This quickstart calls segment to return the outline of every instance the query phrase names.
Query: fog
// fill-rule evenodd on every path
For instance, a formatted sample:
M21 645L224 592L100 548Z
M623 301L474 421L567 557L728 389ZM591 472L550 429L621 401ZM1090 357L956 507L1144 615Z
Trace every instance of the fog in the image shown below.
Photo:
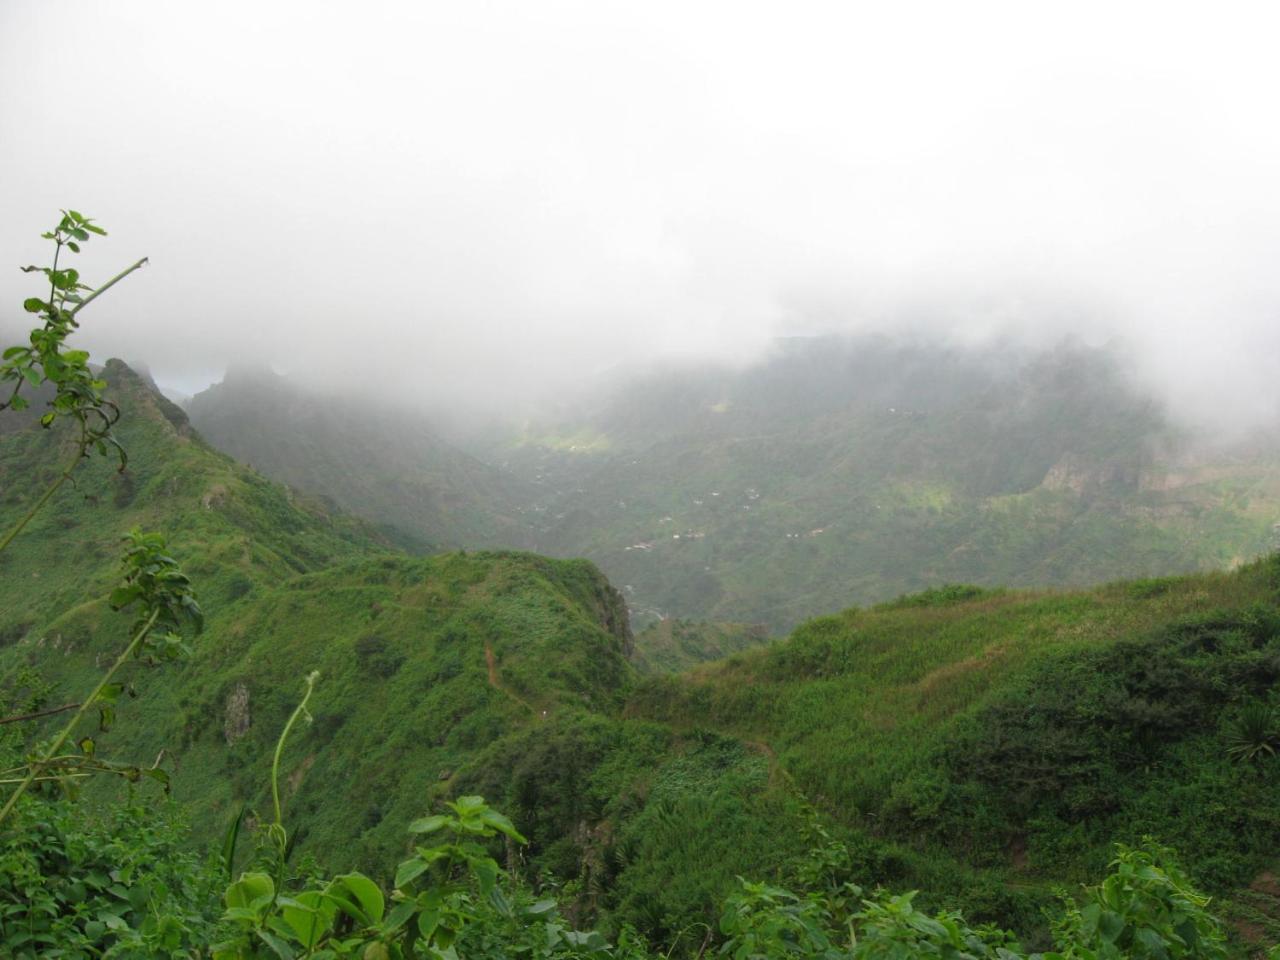
M1219 428L1269 423L1280 401L1280 207L1277 27L1273 4L951 3L390 3L5 0L0 6L0 261L45 263L40 233L68 205L97 218L111 231L80 259L91 283L146 254L152 264L87 311L82 342L97 354L146 361L159 382L192 393L245 360L345 388L375 390L423 405L513 410L632 368L669 360L750 363L777 337L835 331L899 331L972 343L991 337L1049 343L1066 335L1126 345L1142 374L1180 413ZM15 269L0 272L0 325L15 331L32 280Z

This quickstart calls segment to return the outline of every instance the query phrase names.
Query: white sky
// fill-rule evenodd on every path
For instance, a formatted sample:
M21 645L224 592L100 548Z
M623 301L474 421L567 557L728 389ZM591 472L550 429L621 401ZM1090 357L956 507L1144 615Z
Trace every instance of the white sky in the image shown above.
M81 259L90 282L147 253L153 264L86 312L85 344L97 353L148 361L159 380L193 390L245 357L344 383L363 381L436 403L448 395L505 402L656 356L752 358L777 334L911 326L971 339L995 331L1038 339L1122 337L1138 350L1145 371L1179 405L1251 422L1274 416L1280 396L1280 121L1280 7L1270 3L796 2L235 2L0 0L0 262L44 262L39 234L66 205L98 218L113 234ZM18 320L29 277L0 270L0 321Z

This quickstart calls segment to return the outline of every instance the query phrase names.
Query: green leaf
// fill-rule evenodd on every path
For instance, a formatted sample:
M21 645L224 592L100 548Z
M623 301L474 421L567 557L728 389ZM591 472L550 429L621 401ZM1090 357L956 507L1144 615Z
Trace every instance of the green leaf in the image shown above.
M345 886L357 900L367 918L365 924L370 926L380 923L383 917L385 906L383 894L376 884L364 875L357 873L336 876L335 881Z
M295 954L285 941L270 933L260 929L256 931L259 938L282 960L294 960Z
M418 819L410 823L408 827L408 832L413 833L430 833L438 831L451 819L443 815L433 815Z
M504 815L492 809L486 809L480 813L480 819L486 824L520 843L527 843L526 839L517 831L513 823Z
M468 814L472 814L485 809L487 805L482 797L475 795L467 795L461 797L456 801L449 804L459 815L464 816Z
M230 824L224 838L221 855L226 875L229 879L233 871L235 852L239 834L247 809L247 804L241 804L238 812Z
M274 896L275 886L269 874L258 872L244 874L234 883L229 886L224 894L224 900L228 907L238 907L245 908L249 907L256 901L264 898L269 899Z
M554 899L544 899L538 901L526 908L524 912L528 915L535 916L541 915L556 910L557 904Z
M170 793L171 787L171 781L169 773L163 769L158 767L154 767L143 770L144 775L160 783L163 787L166 794Z
M45 309L47 305L46 302L36 297L25 299L23 306L25 311L31 313L38 313Z
M391 933L399 929L413 914L417 908L417 904L413 900L401 902L394 907L388 915L382 929L386 933Z
M318 891L305 891L282 907L281 914L303 947L309 950L313 949L330 930L335 914L333 907Z
M481 894L487 894L494 889L498 872L498 864L490 858L483 858L472 862L472 870L476 877Z
M401 889L428 869L429 864L420 858L415 857L400 863L395 876L395 887Z

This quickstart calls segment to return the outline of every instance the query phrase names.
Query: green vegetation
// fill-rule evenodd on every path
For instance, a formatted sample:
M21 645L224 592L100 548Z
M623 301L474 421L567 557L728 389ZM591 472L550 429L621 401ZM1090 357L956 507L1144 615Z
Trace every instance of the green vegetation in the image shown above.
M382 527L389 537L413 552L460 547L529 547L533 541L518 511L530 494L523 482L456 449L440 437L433 425L407 411L292 389L290 383L267 369L239 368L230 370L225 380L194 397L188 410L200 433L216 447L272 478L329 498Z
M549 555L590 558L623 591L640 628L663 618L764 624L769 633L783 633L809 617L958 581L991 587L1086 586L1116 578L1228 569L1275 549L1280 510L1280 449L1265 439L1241 449L1199 450L1144 396L1115 353L1068 344L1039 353L949 350L865 338L789 341L762 364L742 370L694 369L624 382L547 420L501 434L458 426L451 434L473 457L446 443L423 417L376 403L309 393L282 377L237 374L191 401L192 422L216 445L279 479L330 497L349 510L438 544L532 548Z
M652 622L635 636L633 663L642 673L677 673L704 662L726 658L740 651L763 645L769 641L767 629L757 624L720 623L666 618Z
M756 628L659 621L638 656L623 598L591 563L503 551L408 557L366 526L261 478L203 444L182 413L120 362L110 361L91 389L128 464L88 458L78 420L10 410L0 441L0 528L19 531L0 555L0 757L8 773L0 823L0 948L13 957L619 957L751 957L1148 958L1241 956L1280 942L1280 888L1270 876L1280 839L1280 772L1273 692L1280 677L1280 555L1222 573L1121 582L1070 593L950 585L809 621L771 645ZM42 360L31 398L58 405L60 341ZM925 484L912 495L931 509L950 502ZM140 682L148 660L174 661ZM129 528L122 572L115 547Z

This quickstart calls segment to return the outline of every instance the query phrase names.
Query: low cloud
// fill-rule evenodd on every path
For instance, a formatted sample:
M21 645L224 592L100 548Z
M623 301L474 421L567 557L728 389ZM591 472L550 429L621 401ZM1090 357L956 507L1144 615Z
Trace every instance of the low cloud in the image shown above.
M1076 4L1058 11L1019 3L794 4L418 3L229 2L212 6L126 0L108 5L13 0L0 9L0 252L11 262L42 261L38 235L58 207L72 203L113 230L83 257L90 279L146 253L153 265L94 307L83 338L96 353L146 360L159 380L191 392L237 362L261 362L338 387L382 391L411 403L510 410L659 357L749 363L777 336L845 330L905 331L968 341L991 337L1050 343L1067 334L1129 345L1141 375L1183 415L1220 429L1273 422L1279 401L1280 128L1271 120L1280 67L1270 48L1279 22L1269 5L1245 5L1214 17L1175 5ZM0 274L0 298L16 307L32 288L18 271Z

